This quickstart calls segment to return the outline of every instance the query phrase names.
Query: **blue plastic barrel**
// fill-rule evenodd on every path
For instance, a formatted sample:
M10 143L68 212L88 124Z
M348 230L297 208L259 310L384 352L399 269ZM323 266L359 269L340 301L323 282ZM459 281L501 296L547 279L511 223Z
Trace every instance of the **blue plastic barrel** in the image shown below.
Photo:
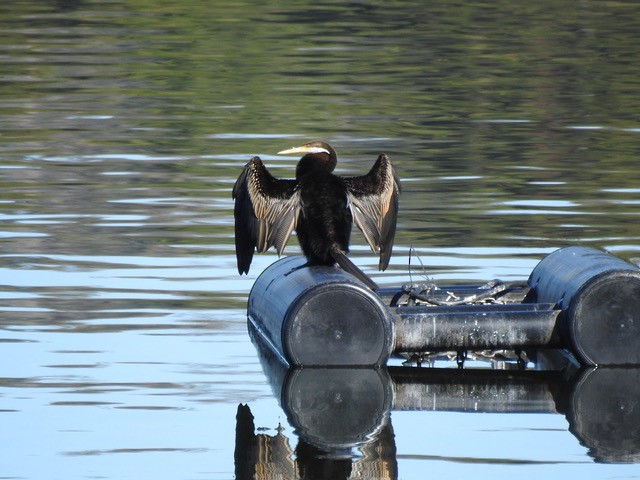
M378 295L350 274L337 267L314 266L306 267L304 257L286 257L279 260L264 271L257 279L250 293L248 304L248 317L251 327L284 363L297 366L373 366L385 364L391 353L393 342L392 315Z
M587 247L571 246L554 251L539 262L532 272L529 279L534 301L556 303L561 310L557 327L562 341L582 363L589 365L640 365L640 268L606 252Z

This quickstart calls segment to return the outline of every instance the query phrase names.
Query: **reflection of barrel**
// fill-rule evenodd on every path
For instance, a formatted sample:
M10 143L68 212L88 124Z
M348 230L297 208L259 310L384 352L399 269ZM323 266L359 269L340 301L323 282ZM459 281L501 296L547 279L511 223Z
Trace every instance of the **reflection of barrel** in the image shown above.
M543 259L534 269L528 281L536 297L536 301L557 303L561 310L559 318L559 331L564 344L585 364L600 365L640 364L640 268L604 252L588 248L572 246L555 251Z
M640 409L637 402L640 397L640 370L628 368L598 368L583 371L580 379L570 393L570 399L566 402L567 408L565 413L569 422L570 430L589 450L589 455L602 463L640 463Z
M338 268L317 266L310 268L303 267L304 259L300 257L287 257L270 266L256 281L249 297L248 313L249 319L258 332L284 361L289 364L310 366L317 365L380 365L385 363L391 352L393 337L390 312L377 295L348 273Z
M418 354L437 351L554 348L567 348L585 365L640 365L640 268L601 251L582 247L568 247L549 254L535 267L529 279L530 291L525 300L504 300L505 304L386 306L390 291L373 292L351 275L338 268L317 266L305 267L303 257L289 257L280 260L265 270L256 281L249 298L248 317L256 332L285 364L300 366L356 366L385 364L392 353ZM438 292L449 292L448 287L442 287ZM465 292L474 290L466 287Z
M332 369L304 368L289 371L282 389L281 403L286 409L290 422L296 426L296 433L307 442L319 448L336 453L342 452L349 455L352 447L363 444L375 437L383 425L387 423L392 400L391 383L386 370L367 368L336 368Z

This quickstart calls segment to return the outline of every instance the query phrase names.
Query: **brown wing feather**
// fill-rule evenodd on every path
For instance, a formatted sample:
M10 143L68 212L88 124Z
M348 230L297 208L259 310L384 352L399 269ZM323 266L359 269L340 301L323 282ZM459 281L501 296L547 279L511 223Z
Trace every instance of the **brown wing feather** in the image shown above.
M234 211L235 223L235 241L238 270L240 274L248 272L253 257L254 251L263 252L272 246L281 254L296 224L300 208L299 194L296 188L297 182L291 179L278 179L272 176L259 157L253 157L247 164L234 185L232 192L232 196L235 201Z
M381 154L368 174L361 176L344 178L349 194L349 199L354 222L363 233L373 252L380 255L379 270L385 270L388 265L392 251L395 234L398 209L398 198L400 191L400 182L386 154Z

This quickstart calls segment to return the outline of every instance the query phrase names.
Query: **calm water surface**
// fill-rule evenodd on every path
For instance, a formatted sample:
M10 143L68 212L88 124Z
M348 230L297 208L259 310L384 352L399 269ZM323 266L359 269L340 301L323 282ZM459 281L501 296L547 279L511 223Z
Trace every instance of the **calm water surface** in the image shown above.
M238 277L234 259L231 188L246 160L258 153L277 176L292 176L296 158L278 156L274 152L313 139L327 139L339 150L341 174L366 172L380 150L389 153L404 183L396 246L389 270L381 274L361 235L354 235L353 258L382 285L396 286L409 280L409 252L415 248L423 266L410 275L446 283L524 279L542 256L567 243L604 248L632 262L640 263L640 116L639 59L640 16L635 1L564 4L547 1L518 5L508 2L294 2L265 5L251 2L25 1L0 4L0 350L1 478L110 478L223 479L248 477L235 462L237 404L248 404L262 439L289 465L282 471L271 465L260 478L450 478L468 476L518 478L640 478L639 449L635 432L604 423L605 444L594 446L571 420L576 404L560 407L557 398L531 406L520 400L500 411L500 395L515 395L512 389L495 389L492 413L474 413L474 384L458 397L465 405L449 406L442 400L419 408L386 398L380 423L358 437L358 447L323 455L300 439L276 382L272 387L246 331L245 300L256 276L277 258L273 253L256 257L249 276ZM619 407L637 408L638 377L631 372ZM542 381L545 392L560 384L556 377ZM420 399L434 398L427 381ZM285 252L300 252L294 240Z

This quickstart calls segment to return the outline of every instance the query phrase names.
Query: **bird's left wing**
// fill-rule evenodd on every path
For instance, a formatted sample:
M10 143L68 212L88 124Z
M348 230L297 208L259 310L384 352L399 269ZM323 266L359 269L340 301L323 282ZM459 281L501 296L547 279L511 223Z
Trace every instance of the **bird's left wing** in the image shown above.
M272 176L259 157L253 157L247 164L233 187L232 196L235 201L234 211L235 223L235 239L238 270L240 274L248 272L253 257L254 251L263 252L272 246L281 254L296 224L300 208L300 196L296 188L297 182L291 179L278 179Z
M360 228L372 250L380 255L379 270L385 270L389 263L395 235L398 206L398 198L400 191L400 182L386 154L381 154L368 174L355 177L343 177L348 190L348 195L351 209L355 224Z

